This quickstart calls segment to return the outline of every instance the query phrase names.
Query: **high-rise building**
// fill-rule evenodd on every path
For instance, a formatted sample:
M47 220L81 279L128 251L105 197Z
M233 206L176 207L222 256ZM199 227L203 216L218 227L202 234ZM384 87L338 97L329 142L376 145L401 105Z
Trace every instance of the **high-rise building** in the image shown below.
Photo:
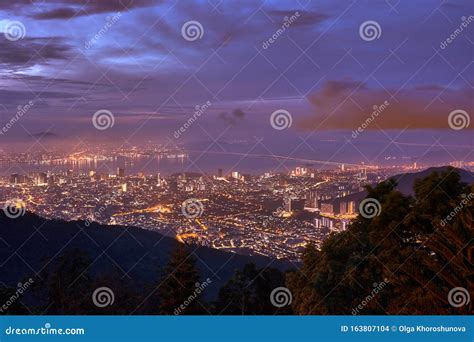
M117 173L116 173L118 177L123 177L125 176L125 172L124 168L122 168L118 167L117 169Z
M10 177L10 183L13 184L17 184L22 183L22 179L23 177L21 175L17 174L11 174Z
M283 207L286 212L291 212L292 210L291 202L291 198L285 198L283 201Z
M232 178L236 179L240 179L241 177L239 172L235 171L234 170L231 174Z
M223 177L223 170L222 168L218 168L217 172L217 176L221 178Z
M295 170L294 170L290 173L295 176L303 176L307 174L308 173L308 169L305 167L296 167Z
M322 213L331 214L331 215L334 214L334 205L331 203L321 203L321 211Z
M307 195L307 201L306 206L310 208L317 209L318 207L318 195L317 191L313 190L311 191L309 191Z
M295 212L304 210L304 208L305 200L303 199L290 198L286 198L283 203L285 211L290 212Z
M356 212L355 201L350 201L348 204L347 209L347 213L351 215L355 214Z
M340 214L345 215L343 214L347 214L348 210L348 203L344 201L341 201L339 204L339 210Z
M35 184L40 186L49 184L48 183L48 178L46 173L39 173L35 179Z
M169 185L169 189L171 193L177 192L179 190L178 186L178 182L177 179L175 179L171 181Z
M326 217L322 217L322 226L327 227L331 229L334 227L334 222L333 220Z
M347 228L348 226L348 221L344 220L342 220L341 223L341 227L344 232Z

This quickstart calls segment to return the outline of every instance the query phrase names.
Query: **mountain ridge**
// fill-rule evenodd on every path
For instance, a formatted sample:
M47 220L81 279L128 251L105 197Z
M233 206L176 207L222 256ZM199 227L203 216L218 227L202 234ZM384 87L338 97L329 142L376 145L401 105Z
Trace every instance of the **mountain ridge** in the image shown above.
M158 278L160 272L166 265L171 254L180 242L159 233L137 227L114 226L78 221L49 220L29 212L20 217L13 219L6 216L4 212L0 210L0 268L3 269L1 282L12 287L24 278L36 277L45 269L53 266L56 258L67 251L78 249L88 254L93 262L90 268L91 273L97 275L112 270L124 278L131 280L135 287L142 287ZM214 279L206 294L211 298L216 296L218 291L232 276L236 269L242 269L247 263L254 263L259 267L271 267L285 270L291 268L289 263L260 256L247 256L230 253L202 246L188 245L194 257L202 279ZM51 262L45 261L53 257Z

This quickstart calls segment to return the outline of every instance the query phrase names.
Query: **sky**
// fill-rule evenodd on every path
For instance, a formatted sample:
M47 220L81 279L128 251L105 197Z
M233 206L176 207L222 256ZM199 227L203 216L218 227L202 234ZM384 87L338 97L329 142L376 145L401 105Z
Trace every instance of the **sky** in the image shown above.
M236 145L247 152L253 147L259 151L317 157L320 152L325 157L360 161L388 155L386 151L414 157L437 150L449 159L471 160L474 101L474 2L470 0L426 0L408 1L382 0L352 1L310 0L282 1L154 0L21 0L1 2L0 11L0 124L3 128L0 143L3 148L14 141L40 143L54 137L54 141L89 141L112 142L118 145L152 140L204 149ZM97 129L94 113L106 114L105 129ZM19 111L28 107L14 124L6 126Z

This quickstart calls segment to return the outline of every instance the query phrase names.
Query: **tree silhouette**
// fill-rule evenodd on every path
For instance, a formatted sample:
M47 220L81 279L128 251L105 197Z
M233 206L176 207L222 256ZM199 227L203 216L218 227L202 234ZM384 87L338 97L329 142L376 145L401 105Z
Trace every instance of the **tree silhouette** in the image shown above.
M413 313L448 314L468 314L474 311L472 301L456 308L449 303L449 290L460 287L466 289L472 298L474 291L474 261L472 257L472 251L474 244L474 227L473 223L474 207L474 184L470 189L460 182L458 174L452 170L440 174L434 173L428 177L416 183L414 188L417 200L414 206L412 227L417 233L417 248L412 257L407 260L400 268L401 272L417 284L416 289L408 296L409 300L404 306L393 301L392 306L399 312L405 314Z
M21 301L20 294L18 293L18 289L11 288L6 286L2 284L0 287L0 315L24 315L30 312L27 307L24 306Z
M362 314L458 314L473 313L472 301L458 307L450 302L450 291L455 288L463 288L472 298L474 294L473 281L473 249L474 235L472 218L474 214L474 186L468 189L454 169L449 168L446 172L432 174L414 183L415 198L405 196L396 190L394 181L383 182L374 188L367 188L369 198L377 199L381 204L381 213L373 218L358 217L345 232L333 235L324 242L319 252L312 245L307 248L303 256L303 266L298 270L289 274L287 283L294 295L293 309L299 314L348 314L356 312ZM380 290L374 295L373 288Z
M43 275L43 280L38 286L37 291L46 291L47 295L48 301L44 306L45 313L50 314L87 314L91 307L92 280L87 271L91 262L87 254L77 249L72 249L64 252L57 260L51 268L44 270Z
M200 301L201 295L197 289L200 285L199 281L200 279L199 274L195 266L195 260L189 252L186 245L182 244L178 244L172 255L165 269L165 273L159 284L157 300L159 300L159 310L160 314L168 315L179 314L198 314L204 312L204 306Z
M270 298L271 292L276 288L284 285L285 281L284 274L278 270L273 268L265 268L260 270L256 268L255 264L247 264L242 271L237 270L234 275L225 286L222 287L215 305L215 314L240 315L284 314L290 314L289 308L278 308L272 305Z

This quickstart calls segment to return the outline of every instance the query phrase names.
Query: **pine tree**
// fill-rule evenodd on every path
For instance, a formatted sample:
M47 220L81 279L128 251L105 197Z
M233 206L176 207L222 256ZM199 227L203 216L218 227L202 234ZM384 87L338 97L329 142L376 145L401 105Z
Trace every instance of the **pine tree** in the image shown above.
M87 271L91 262L89 256L83 252L77 249L73 249L64 252L56 261L53 267L43 273L43 280L36 289L37 292L46 290L48 297L48 302L45 306L48 314L83 314L87 313L91 306L91 294L93 290L91 284L91 279Z
M415 182L414 187L415 197L406 196L395 190L394 182L384 182L373 188L368 187L368 197L377 199L381 204L381 210L378 216L371 218L358 217L346 231L329 237L323 244L319 252L310 246L304 254L302 268L288 276L287 284L294 295L293 309L299 314L350 314L359 304L364 303L358 314L464 314L473 312L472 300L458 306L449 301L450 291L460 288L472 298L474 297L473 271L474 255L474 185L469 189L461 182L458 174L451 168L445 172L432 174ZM387 283L375 296L371 296L374 284Z
M284 286L285 282L285 278L283 273L276 269L272 268L257 269L255 264L248 264L241 270L237 270L232 278L220 289L218 298L215 304L215 314L240 315L261 315L288 314L291 312L289 307L278 308L273 305L270 299L271 292L278 287Z
M197 290L199 286L199 274L196 268L194 259L184 244L178 244L169 261L165 269L164 277L160 282L158 292L158 298L160 302L159 307L160 314L168 315L179 314L196 314L204 312L204 305L200 302L201 294Z

